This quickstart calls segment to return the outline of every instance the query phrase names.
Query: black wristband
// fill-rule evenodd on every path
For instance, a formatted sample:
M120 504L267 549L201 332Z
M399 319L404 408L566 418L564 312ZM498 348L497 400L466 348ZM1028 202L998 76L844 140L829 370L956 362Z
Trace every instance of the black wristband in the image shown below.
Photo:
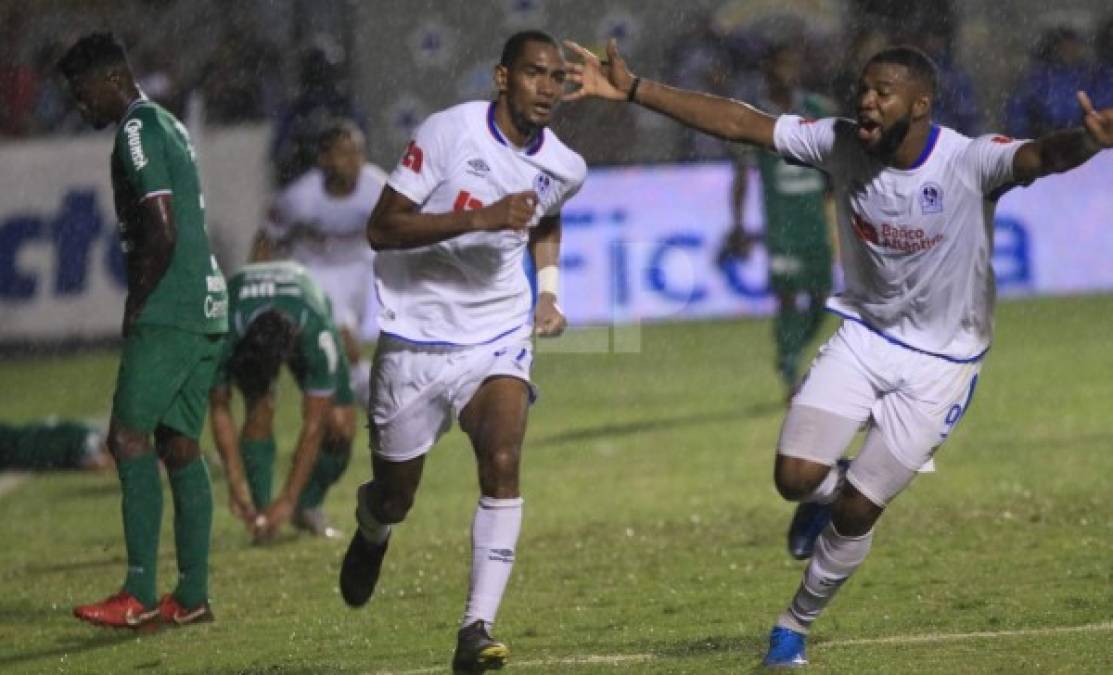
M632 83L631 87L627 93L626 98L627 102L635 102L636 93L640 82L640 77L635 76Z

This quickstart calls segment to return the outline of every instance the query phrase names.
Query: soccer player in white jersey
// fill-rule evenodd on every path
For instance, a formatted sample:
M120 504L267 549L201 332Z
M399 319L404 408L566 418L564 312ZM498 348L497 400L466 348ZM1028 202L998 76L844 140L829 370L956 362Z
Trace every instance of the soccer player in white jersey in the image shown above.
M527 31L511 36L494 71L497 100L467 102L436 113L423 122L392 175L367 226L367 237L375 251L375 283L380 304L380 337L373 365L369 412L374 478L359 489L357 513L358 529L345 556L339 580L343 599L354 608L365 604L373 592L393 526L403 520L413 503L427 453L455 417L472 443L477 463L480 494L472 528L472 568L469 592L452 666L458 672L477 672L502 666L509 650L489 635L513 564L522 515L519 466L529 404L535 393L530 381L531 333L549 337L561 333L566 323L557 302L561 206L578 191L587 173L584 161L545 127L564 90L565 64L559 44L545 32ZM527 250L537 271L538 294L535 307L523 263Z
M591 96L636 102L719 138L771 148L789 160L817 167L831 176L837 200L841 258L846 274L846 290L828 301L829 310L843 318L842 326L821 350L784 420L774 471L777 489L787 499L813 505L794 518L790 540L809 528L815 540L800 588L772 631L765 665L787 667L805 664L805 637L813 621L869 552L874 525L885 508L927 462L969 408L982 359L990 345L995 292L991 265L993 217L997 197L1009 188L1076 167L1113 142L1113 109L1095 110L1086 93L1078 92L1082 128L1059 131L1029 142L991 135L972 139L930 121L936 70L928 57L914 48L896 47L879 52L865 65L859 81L857 118L808 120L794 115L770 116L742 102L669 87L633 76L611 42L605 64L578 45L568 43L584 61L569 66L569 80L582 86L566 98ZM861 422L871 421L864 443L852 462L839 461Z
M319 138L318 165L295 180L275 198L266 223L257 237L252 260L263 261L288 257L301 263L328 296L333 308L333 316L351 366L351 387L361 405L366 405L369 394L369 362L360 355L360 330L368 313L375 311L372 291L372 252L365 238L366 223L386 183L386 174L377 166L367 162L365 137L353 120L338 119L323 130Z

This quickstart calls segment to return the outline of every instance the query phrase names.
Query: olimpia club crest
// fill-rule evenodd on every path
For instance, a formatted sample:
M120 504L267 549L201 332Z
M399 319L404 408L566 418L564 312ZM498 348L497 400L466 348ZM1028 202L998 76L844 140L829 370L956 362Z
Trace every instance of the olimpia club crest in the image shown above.
M533 189L538 196L540 201L544 202L552 190L554 182L557 180L553 175L546 171L542 171L537 174L533 181Z

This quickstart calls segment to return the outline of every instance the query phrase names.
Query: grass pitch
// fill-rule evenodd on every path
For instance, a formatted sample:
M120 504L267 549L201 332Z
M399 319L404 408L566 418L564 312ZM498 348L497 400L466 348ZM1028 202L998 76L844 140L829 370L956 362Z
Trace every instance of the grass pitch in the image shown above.
M638 352L600 351L601 332L577 332L538 353L534 373L543 394L531 417L524 463L525 519L517 563L496 631L512 649L511 673L739 673L756 669L771 624L797 585L802 565L787 558L782 542L791 507L777 497L771 481L773 450L783 410L767 321L643 326ZM939 474L922 478L893 504L879 527L872 554L814 628L808 651L816 673L1113 673L1113 523L1108 506L1113 480L1113 296L1007 302L998 309L998 337L983 372L974 406L938 456ZM335 580L345 544L288 534L270 547L254 547L227 509L226 487L214 467L215 515L211 583L216 623L146 635L93 628L70 617L71 606L115 592L125 573L118 487L114 474L61 473L31 477L0 497L0 672L315 673L446 673L468 582L470 520L477 494L473 461L463 435L453 430L432 452L417 503L408 521L396 530L379 589L368 608L352 612L340 601ZM107 353L0 363L4 417L22 421L48 414L91 418L107 416L117 356ZM325 504L335 523L351 533L355 488L370 472L363 431L348 472ZM286 380L279 402L279 471L284 475L298 426L297 394ZM160 560L160 592L171 589L175 573L170 501L167 497Z

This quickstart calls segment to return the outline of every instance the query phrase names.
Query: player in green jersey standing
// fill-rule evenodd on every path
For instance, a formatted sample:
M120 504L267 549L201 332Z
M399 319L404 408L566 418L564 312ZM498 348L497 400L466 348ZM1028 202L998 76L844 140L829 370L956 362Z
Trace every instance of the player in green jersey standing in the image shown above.
M125 340L116 383L108 439L121 483L124 531L128 565L123 589L105 600L73 609L78 618L100 625L137 628L159 620L177 625L213 619L208 603L208 563L213 509L209 475L198 446L208 392L227 325L226 283L209 248L204 218L204 206L194 152L184 126L163 108L148 100L137 86L122 46L110 33L93 33L79 39L58 62L84 117L98 128L117 125L111 161L112 185L127 269L127 291L122 329ZM160 458L167 469L174 506L174 532L179 574L176 590L159 599L156 593L156 568L163 500L158 464Z
M822 322L825 301L832 284L832 254L825 211L828 187L826 177L816 169L790 164L773 152L745 146L737 146L738 158L731 199L734 226L725 239L722 251L724 257L746 257L753 239L742 229L748 169L756 164L763 189L765 217L765 245L768 253L770 286L777 300L774 334L777 350L777 367L790 398L797 385L800 355L805 346L816 334ZM800 89L802 54L797 46L779 43L770 48L763 60L764 92L754 100L759 107L772 113L791 113L814 119L831 116L833 106L823 98Z
M229 504L234 514L245 521L259 540L269 538L288 519L297 527L320 536L333 537L339 534L328 526L321 508L327 489L340 478L349 461L356 428L354 396L349 384L349 364L333 319L328 298L301 265L290 261L249 264L232 277L229 285L231 334L224 347L210 394L211 423L215 442L224 462L229 488ZM276 447L273 435L274 385L282 363L287 363L302 392L302 425L290 473L278 497L272 500L272 478ZM235 383L245 399L245 420L239 435L230 411L230 385Z

